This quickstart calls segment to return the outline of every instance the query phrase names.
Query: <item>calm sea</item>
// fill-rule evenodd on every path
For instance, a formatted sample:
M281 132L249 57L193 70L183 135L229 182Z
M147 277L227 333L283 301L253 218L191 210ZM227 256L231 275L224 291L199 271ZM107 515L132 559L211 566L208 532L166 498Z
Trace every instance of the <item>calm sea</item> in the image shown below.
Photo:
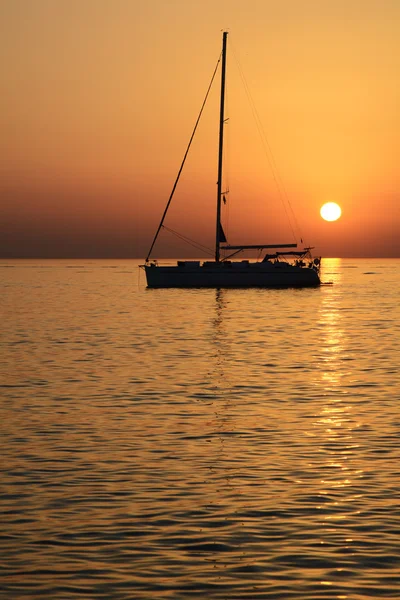
M88 260L0 261L2 326L0 429L2 437L1 467L0 598L81 599L295 599L302 600L400 598L400 260L324 260L322 278L334 285L302 290L147 290L136 261Z

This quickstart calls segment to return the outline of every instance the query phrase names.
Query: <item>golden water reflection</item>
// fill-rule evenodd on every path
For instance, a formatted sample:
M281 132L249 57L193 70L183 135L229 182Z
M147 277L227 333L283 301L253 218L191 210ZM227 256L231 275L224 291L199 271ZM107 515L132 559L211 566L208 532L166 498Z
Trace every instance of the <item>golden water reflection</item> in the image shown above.
M397 319L372 325L365 294L352 287L352 298L342 286L353 276L375 290L374 276L342 269L341 261L325 261L326 281L335 278L335 285L309 290L153 290L150 294L126 284L129 267L87 266L85 273L64 267L46 271L46 283L38 270L29 269L27 283L18 269L6 269L20 283L9 289L2 374L7 376L1 415L5 439L1 505L5 515L2 545L8 557L4 587L7 597L121 597L129 594L138 599L192 596L212 598L327 598L396 597L398 586L398 436L399 408L396 393L397 362L384 346L395 341ZM398 287L380 286L380 295L386 290L395 314ZM369 349L368 338L374 334L376 339Z
M324 293L322 298L317 322L320 333L320 337L321 343L318 369L317 371L322 385L329 391L340 385L343 374L343 365L342 361L343 357L345 341L345 335L341 322L343 317L341 304L342 298L340 291L342 277L341 264L341 259L326 259L324 262L324 268L330 278L333 278L333 286L324 289Z
M318 445L319 459L315 460L315 465L322 476L319 481L319 494L320 501L315 505L319 515L321 530L321 540L325 545L334 544L341 549L343 556L342 563L336 570L337 577L343 569L351 563L352 545L354 541L352 532L360 511L356 508L360 501L359 481L363 476L363 470L358 468L357 455L358 444L354 442L354 431L359 425L355 411L346 390L346 382L350 374L348 327L344 323L346 313L343 294L341 292L343 273L343 261L339 259L326 259L324 269L329 272L333 285L324 289L318 315L318 326L320 337L320 346L318 354L318 367L316 371L314 383L319 397L325 400L319 404L319 410L313 423L313 434ZM332 585L334 579L321 582L321 585Z

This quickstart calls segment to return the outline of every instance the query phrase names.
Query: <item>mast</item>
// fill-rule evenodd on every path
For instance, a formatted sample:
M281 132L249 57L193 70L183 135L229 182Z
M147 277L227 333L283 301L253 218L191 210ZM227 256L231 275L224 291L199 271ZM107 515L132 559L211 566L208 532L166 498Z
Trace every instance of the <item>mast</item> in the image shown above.
M217 192L217 203L216 226L216 238L215 261L220 262L220 247L221 225L221 207L222 185L223 152L224 117L225 93L225 83L226 61L226 45L228 32L223 31L222 56L221 85L220 108L219 135L218 169Z

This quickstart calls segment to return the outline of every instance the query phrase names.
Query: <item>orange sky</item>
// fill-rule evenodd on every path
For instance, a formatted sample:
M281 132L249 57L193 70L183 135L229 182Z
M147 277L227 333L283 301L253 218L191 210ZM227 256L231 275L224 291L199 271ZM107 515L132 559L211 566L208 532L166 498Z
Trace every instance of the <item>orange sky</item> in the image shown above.
M400 171L397 164L400 153L400 38L398 34L400 7L399 0L168 0L34 0L2 0L0 7L1 91L0 255L4 257L130 257L144 257L167 200L220 50L222 28L229 29L228 81L225 184L230 190L228 206L224 210L224 225L232 244L294 241L238 73L233 51L239 60L304 240L324 256L400 256ZM218 88L212 95L166 224L211 247L213 243L215 211L218 107ZM164 232L153 255L199 255ZM341 204L343 215L337 223L324 223L319 214L320 205L330 200Z

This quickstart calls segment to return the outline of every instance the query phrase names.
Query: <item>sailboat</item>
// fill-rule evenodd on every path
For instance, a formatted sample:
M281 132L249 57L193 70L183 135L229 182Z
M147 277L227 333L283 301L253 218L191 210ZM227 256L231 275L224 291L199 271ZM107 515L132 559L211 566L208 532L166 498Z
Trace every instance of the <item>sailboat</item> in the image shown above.
M312 258L311 248L297 249L297 243L237 245L228 245L221 223L221 203L225 200L222 189L225 110L225 90L227 43L228 32L224 31L222 41L221 68L221 87L219 113L219 135L216 219L215 260L182 260L173 265L162 265L156 260L149 259L163 224L201 114L198 119L176 181L144 264L148 288L244 288L255 287L270 288L313 287L320 285L320 258ZM261 260L231 260L245 250L267 251Z

